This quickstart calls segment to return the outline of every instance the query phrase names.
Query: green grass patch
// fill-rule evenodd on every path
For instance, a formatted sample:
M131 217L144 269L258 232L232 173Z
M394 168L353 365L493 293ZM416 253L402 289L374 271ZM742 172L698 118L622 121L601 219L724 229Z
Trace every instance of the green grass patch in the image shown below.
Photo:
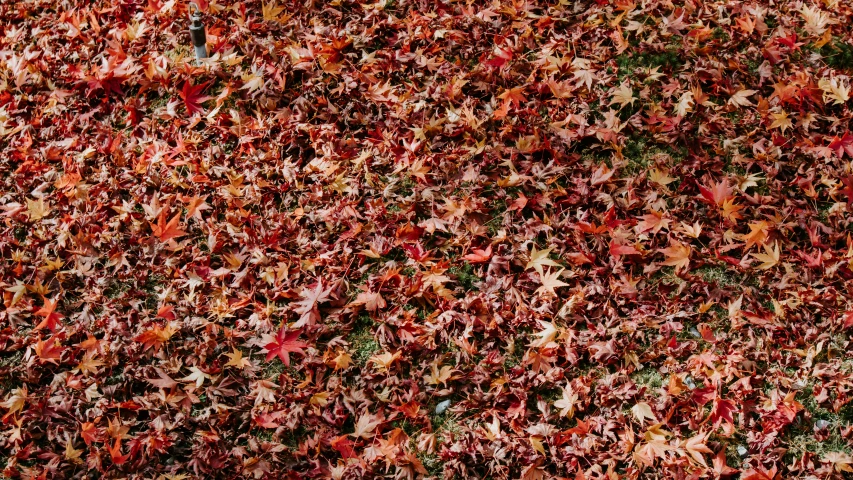
M474 273L474 266L467 262L465 262L461 267L457 266L452 266L448 271L448 273L456 277L456 279L464 291L479 290L477 285L482 279Z
M845 42L841 39L836 37L832 41L818 49L812 49L821 55L827 66L848 73L853 72L853 45Z
M699 276L705 281L716 285L719 287L725 288L732 287L744 284L744 277L722 266L704 266L694 271L694 273Z
M119 281L111 281L108 285L104 292L105 296L110 299L115 299L120 297L132 287L131 283Z
M657 52L624 53L616 57L615 61L618 69L617 74L620 80L625 77L632 75L637 68L649 69L659 67L659 71L672 70L684 64L677 45L669 44L663 51Z
M347 337L347 340L352 348L352 359L355 365L363 368L369 358L381 350L381 347L375 337L374 329L377 324L366 314L362 314L358 318L353 329Z
M630 375L633 382L639 386L648 388L646 390L656 390L662 387L664 383L664 378L657 369L648 367L641 370L639 370Z
M261 376L265 379L275 382L281 374L285 372L287 368L284 363L277 359L275 359L271 362L265 363L264 362Z

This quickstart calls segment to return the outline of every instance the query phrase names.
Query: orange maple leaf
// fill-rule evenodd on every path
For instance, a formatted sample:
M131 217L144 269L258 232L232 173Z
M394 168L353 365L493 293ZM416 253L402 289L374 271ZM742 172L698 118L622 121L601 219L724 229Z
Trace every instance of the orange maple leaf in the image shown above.
M143 332L134 339L135 341L143 343L145 351L152 348L156 351L160 349L164 343L168 342L171 336L177 331L167 324L165 327L161 328L157 326Z
M746 241L746 250L750 249L754 245L764 245L768 237L770 225L765 221L759 221L749 223L750 232L741 236L740 238Z
M186 234L186 232L177 227L181 216L180 212L178 213L168 221L166 219L166 209L164 208L160 213L157 224L153 224L151 225L154 235L164 242L167 242L168 240L182 236Z
M206 202L206 197L195 196L191 197L184 197L180 199L188 205L186 207L187 211L187 218L195 218L202 222L203 219L201 213L204 210L209 210L210 206Z
M108 450L110 454L113 464L118 465L124 464L126 462L130 455L121 455L121 440L116 438L114 445L110 448Z
M676 267L676 271L686 269L689 263L689 258L692 251L691 247L689 245L673 242L673 245L659 251L666 255L667 260L661 263L664 265Z
M497 97L502 100L502 106L495 112L494 117L498 119L504 118L507 114L510 107L517 108L519 104L527 100L523 93L526 87L522 86L506 90Z
M664 212L652 210L652 212L641 217L640 216L640 221L637 226L637 230L641 233L649 232L650 230L653 234L657 234L662 229L669 228L669 219L664 217Z
M36 354L39 358L39 364L49 362L57 365L63 351L64 350L61 345L55 337L51 337L45 341L40 339L36 344L34 348Z
M52 332L55 332L60 319L65 316L54 311L58 302L58 298L51 301L45 298L44 301L44 305L34 314L36 315L45 317L35 328L36 331L46 327Z
M513 107L517 107L520 103L526 101L526 98L523 93L526 87L527 86L520 86L515 88L507 89L497 97L507 102L511 103Z
M744 218L739 212L743 209L743 206L735 203L733 198L728 198L730 199L725 199L720 207L723 212L723 217L732 222L733 223L737 223L737 220Z
M101 435L100 429L97 428L94 423L90 422L86 422L81 424L81 429L80 434L87 446L89 446L94 442L99 442Z

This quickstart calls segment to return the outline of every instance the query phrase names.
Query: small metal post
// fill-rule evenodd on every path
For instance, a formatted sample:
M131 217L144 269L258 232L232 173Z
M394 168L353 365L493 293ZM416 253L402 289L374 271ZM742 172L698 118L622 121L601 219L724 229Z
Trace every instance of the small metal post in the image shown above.
M193 2L189 4L195 7L195 11L191 16L190 35L192 43L194 47L196 59L200 60L208 57L205 28L202 22L202 16L197 4Z

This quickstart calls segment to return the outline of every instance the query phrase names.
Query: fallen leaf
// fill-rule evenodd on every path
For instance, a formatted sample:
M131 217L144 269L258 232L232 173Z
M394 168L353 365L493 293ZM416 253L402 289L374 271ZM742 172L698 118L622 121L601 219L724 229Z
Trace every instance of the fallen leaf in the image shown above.
M569 285L558 279L564 270L564 268L553 272L549 271L541 275L540 278L542 286L537 289L535 293L537 294L556 295L555 289L561 287Z
M616 104L620 104L620 109L625 107L627 105L632 105L636 101L636 97L634 97L633 91L629 83L626 82L621 84L619 88L615 89L611 95L611 100L610 105Z
M658 421L651 408L647 403L643 402L639 402L632 407L631 410L636 420L642 425L646 419L650 420L656 423Z
M274 358L279 357L288 367L290 363L289 353L297 353L304 354L303 348L307 348L308 344L297 339L302 332L298 330L287 332L285 328L281 328L278 332L273 340L264 346L266 353L266 361L268 362Z

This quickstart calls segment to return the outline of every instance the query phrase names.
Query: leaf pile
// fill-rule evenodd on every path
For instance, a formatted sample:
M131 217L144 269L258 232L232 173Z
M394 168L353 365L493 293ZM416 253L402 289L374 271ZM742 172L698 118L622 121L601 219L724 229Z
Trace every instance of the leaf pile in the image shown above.
M3 475L10 478L591 478L845 478L853 472L853 142L850 76L853 70L853 6L845 1L466 1L202 2L211 59L195 63L187 31L188 5L181 1L8 1L0 3L0 425Z

